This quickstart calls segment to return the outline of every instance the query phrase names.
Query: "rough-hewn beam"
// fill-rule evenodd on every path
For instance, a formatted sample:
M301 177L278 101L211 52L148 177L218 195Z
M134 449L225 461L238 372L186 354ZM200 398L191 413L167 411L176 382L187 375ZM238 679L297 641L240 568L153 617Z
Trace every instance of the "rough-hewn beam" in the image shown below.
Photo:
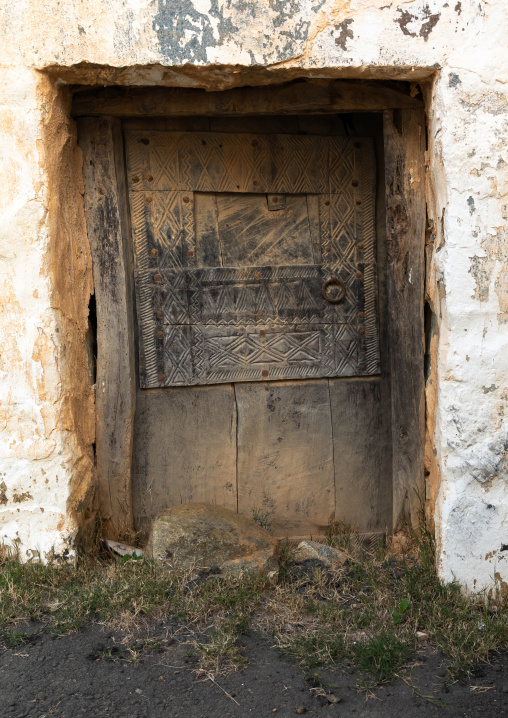
M99 90L79 92L74 98L73 116L94 116L98 115L154 117L158 116L213 115L316 114L361 111L376 111L400 108L414 108L423 105L420 100L380 82L338 80L323 84L304 82L296 82L275 86L237 88L220 92L209 92L199 89L175 88L107 88Z
M388 112L384 113L387 244L387 275L389 310L389 333L392 401L393 463L393 520L394 532L408 525L416 525L418 521L419 495L423 498L424 484L424 320L423 316L424 288L425 204L425 120L423 109Z
M116 539L132 528L131 470L135 400L134 344L128 251L126 241L129 235L120 127L120 120L107 118L84 118L78 122L79 142L83 152L84 200L88 238L91 246L97 315L96 441L96 462L100 513L105 523L104 530L107 538Z

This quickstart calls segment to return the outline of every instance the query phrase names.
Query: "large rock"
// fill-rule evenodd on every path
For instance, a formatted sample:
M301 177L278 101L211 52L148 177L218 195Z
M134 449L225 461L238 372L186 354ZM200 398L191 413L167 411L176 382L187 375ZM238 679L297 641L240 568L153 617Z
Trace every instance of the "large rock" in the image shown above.
M274 555L277 543L267 532L252 520L222 507L201 503L191 503L172 507L162 512L153 521L146 551L146 555L156 560L175 562L182 568L209 569L217 566L221 572L238 575L245 573L252 574L263 572L269 573L278 569L278 563Z

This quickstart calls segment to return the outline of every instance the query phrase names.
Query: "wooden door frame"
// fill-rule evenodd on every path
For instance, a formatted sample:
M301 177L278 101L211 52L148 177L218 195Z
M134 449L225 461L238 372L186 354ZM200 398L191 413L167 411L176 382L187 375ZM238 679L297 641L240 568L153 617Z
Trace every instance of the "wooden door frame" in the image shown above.
M178 116L216 116L382 112L384 141L388 312L388 342L390 350L393 505L392 524L394 532L417 524L424 485L424 309L425 179L425 115L423 102L404 91L403 83L336 81L320 84L293 82L283 86L239 88L220 92L171 88L107 88L97 91L88 90L76 93L72 113L77 120L79 143L83 152L84 200L88 237L91 249L97 309L96 456L99 507L107 537L116 538L133 530L131 479L136 383L136 371L132 266L129 219L126 196L124 154L122 138L122 118L147 118Z

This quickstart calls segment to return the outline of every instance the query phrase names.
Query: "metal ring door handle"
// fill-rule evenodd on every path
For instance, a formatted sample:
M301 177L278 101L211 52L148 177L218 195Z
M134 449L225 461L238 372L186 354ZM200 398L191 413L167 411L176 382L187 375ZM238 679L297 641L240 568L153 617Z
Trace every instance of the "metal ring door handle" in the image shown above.
M325 300L331 303L336 304L342 302L346 295L346 286L344 282L336 276L333 275L323 283L321 290L322 295ZM340 292L338 296L334 297L330 297L327 292L327 291L330 286L336 286L340 288Z

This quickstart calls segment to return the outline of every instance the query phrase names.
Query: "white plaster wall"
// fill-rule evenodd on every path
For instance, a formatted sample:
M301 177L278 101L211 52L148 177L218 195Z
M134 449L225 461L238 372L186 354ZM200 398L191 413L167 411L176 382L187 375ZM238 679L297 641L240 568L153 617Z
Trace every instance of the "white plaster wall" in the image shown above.
M42 257L47 241L45 219L45 178L36 159L43 108L36 95L36 71L51 68L62 81L225 87L250 81L277 82L298 75L393 78L417 81L436 77L429 99L429 216L436 228L429 291L440 329L432 378L436 429L432 447L440 480L436 518L441 574L473 589L508 580L508 552L501 549L508 540L507 412L508 408L508 188L508 53L506 37L508 10L507 0L418 0L254 0L249 3L223 0L49 0L0 0L0 59L7 80L1 87L2 112L14 113L16 127L2 143L1 238L3 298L1 335L7 349L2 358L0 381L2 408L0 468L10 502L0 507L2 535L13 541L18 530L23 548L64 544L70 534L65 507L69 492L73 433L61 436L56 426L48 440L39 438L42 405L37 393L37 339L57 344ZM45 400L58 402L58 368L55 364ZM13 506L14 490L28 491L34 498ZM16 193L5 188L5 176L15 175ZM46 488L33 484L44 474L49 480Z
M51 279L48 274L47 257L49 242L47 180L40 151L42 115L37 76L31 70L19 67L3 68L0 86L0 466L0 542L18 548L25 559L37 553L44 557L53 551L58 554L70 549L76 526L68 517L67 503L75 455L75 438L60 423L62 395L58 349L60 342L59 331L51 301Z

